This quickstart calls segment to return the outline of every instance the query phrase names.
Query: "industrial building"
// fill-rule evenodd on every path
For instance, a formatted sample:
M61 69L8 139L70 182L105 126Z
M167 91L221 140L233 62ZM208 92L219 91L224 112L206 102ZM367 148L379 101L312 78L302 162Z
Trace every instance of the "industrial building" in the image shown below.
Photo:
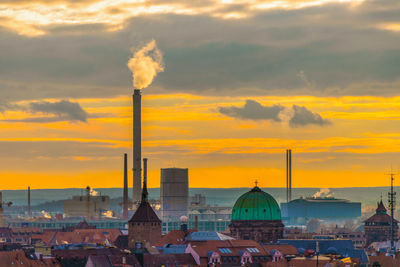
M281 203L282 218L286 226L287 225L305 225L307 221L313 218L317 218L329 222L343 222L349 219L355 219L361 216L361 202L351 202L348 200L331 197L325 197L321 198L313 197L309 198L301 198L290 201L286 203Z
M88 221L92 218L102 218L104 213L110 210L110 200L109 196L101 195L92 195L88 192L85 196L81 195L82 196L73 196L72 199L66 200L64 202L64 217L86 217Z
M188 176L188 168L162 168L161 171L160 194L162 221L169 221L178 220L182 216L187 216L188 212L189 189Z

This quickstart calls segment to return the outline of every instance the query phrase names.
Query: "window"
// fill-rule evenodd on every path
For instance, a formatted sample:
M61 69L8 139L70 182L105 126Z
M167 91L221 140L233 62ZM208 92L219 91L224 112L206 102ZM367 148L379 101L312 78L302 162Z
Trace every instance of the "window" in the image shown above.
M232 253L232 251L228 248L219 248L219 251L222 253Z
M247 251L251 253L259 253L260 251L256 248L247 248Z

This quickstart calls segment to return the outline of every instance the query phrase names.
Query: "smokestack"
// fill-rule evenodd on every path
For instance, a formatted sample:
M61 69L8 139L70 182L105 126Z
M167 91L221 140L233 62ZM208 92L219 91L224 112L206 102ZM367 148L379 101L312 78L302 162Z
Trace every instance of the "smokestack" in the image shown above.
M133 96L133 202L137 203L140 201L141 191L141 170L142 172L141 165L141 93L139 89L135 89Z
M91 217L90 214L91 216L90 207L90 188L91 187L87 186L86 191L86 198L87 196L86 203L86 220L89 221Z
M2 196L2 192L0 192L0 227L4 227L4 223L3 210L3 205Z
M291 173L292 167L292 156L291 149L287 149L286 152L286 198L287 202L291 201L292 197L292 177Z
M126 219L128 218L128 190L127 165L127 153L124 153L124 181L123 198L123 218Z
M30 190L30 186L28 186L28 202L27 213L28 217L31 217L31 197Z

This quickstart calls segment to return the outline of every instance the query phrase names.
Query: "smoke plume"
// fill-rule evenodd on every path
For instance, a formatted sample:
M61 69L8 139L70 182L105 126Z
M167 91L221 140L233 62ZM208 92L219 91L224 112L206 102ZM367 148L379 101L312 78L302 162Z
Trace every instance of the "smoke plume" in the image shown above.
M44 218L51 219L52 218L50 214L44 210L42 210L41 213Z
M331 189L324 188L326 189L320 189L320 191L316 192L313 196L313 198L331 198L333 197L333 193L329 190Z
M97 196L99 194L96 190L92 189L90 189L90 196Z
M164 65L163 60L162 53L157 47L155 40L152 40L142 48L136 52L133 57L129 60L127 65L132 72L133 80L133 84L134 88L138 89L142 89L147 87L151 84L157 73L164 71Z

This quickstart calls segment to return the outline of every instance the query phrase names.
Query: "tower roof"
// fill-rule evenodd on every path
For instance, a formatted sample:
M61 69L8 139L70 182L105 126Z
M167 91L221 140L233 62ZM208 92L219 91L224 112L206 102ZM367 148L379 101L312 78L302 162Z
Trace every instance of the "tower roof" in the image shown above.
M132 217L129 221L130 222L161 222L161 221L156 214L149 203L146 201L142 201L139 206L138 208Z
M256 186L248 192L239 197L234 206L232 210L232 220L281 220L281 212L278 204L274 198L269 194L263 191L257 186Z
M378 204L378 206L376 210L376 214L386 214L387 210L384 205L382 201L382 199Z
M151 206L148 202L148 201L147 180L146 175L143 180L143 185L141 203L132 217L129 221L130 222L161 222L161 221L156 214Z

